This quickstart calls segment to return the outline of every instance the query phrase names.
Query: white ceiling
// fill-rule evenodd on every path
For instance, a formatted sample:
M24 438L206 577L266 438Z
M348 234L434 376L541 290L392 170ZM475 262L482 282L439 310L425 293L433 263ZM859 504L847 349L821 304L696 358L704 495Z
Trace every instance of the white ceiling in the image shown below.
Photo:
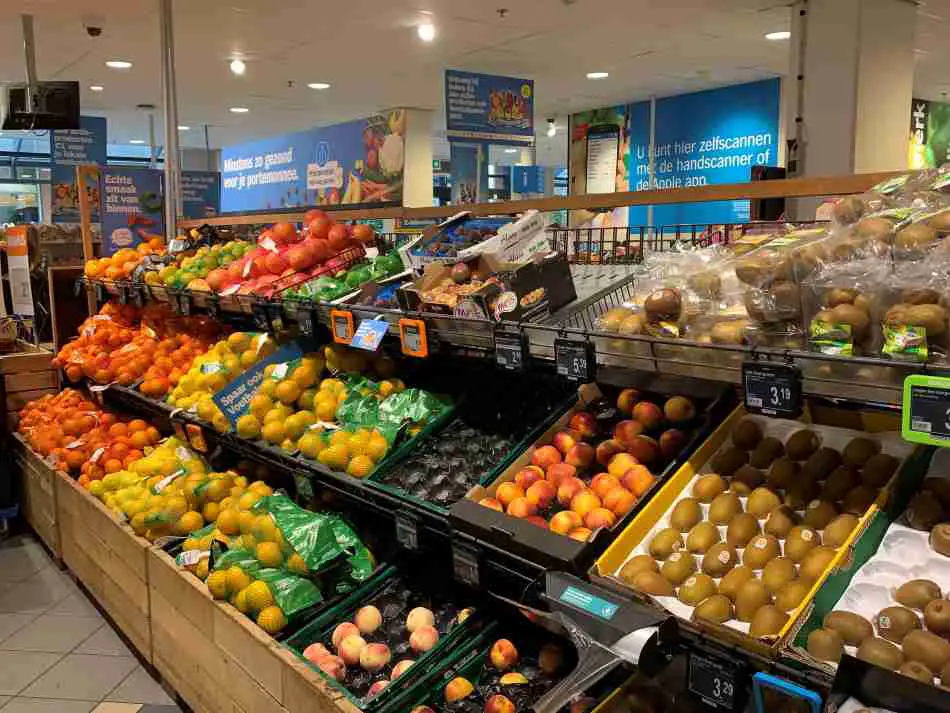
M571 111L785 74L788 43L765 41L764 33L789 27L788 0L531 0L344 0L174 0L180 122L193 128L182 135L184 146L203 147L202 125L209 125L211 147L364 116L377 109L401 105L433 109L435 136L442 124L442 71L448 67L534 78L536 82L536 119L543 138L546 117L557 115L562 130ZM161 104L157 0L4 0L0 26L0 81L22 81L24 72L18 11L35 15L39 79L77 79L83 84L82 111L109 117L110 143L147 138L147 117L134 107L141 103ZM917 95L936 98L950 86L950 0L930 0L919 10ZM434 44L420 43L413 28L430 11L439 33ZM231 76L226 63L237 54L248 62L244 77ZM111 70L103 64L109 57L133 61L132 70ZM83 28L83 20L103 26L102 37L90 38ZM610 71L609 79L594 82L584 78L590 70ZM328 81L334 86L325 92L307 89L307 82ZM232 105L248 106L250 113L238 116L227 111ZM560 151L542 140L538 155ZM90 84L104 84L105 92L89 92ZM508 8L502 18L496 8Z

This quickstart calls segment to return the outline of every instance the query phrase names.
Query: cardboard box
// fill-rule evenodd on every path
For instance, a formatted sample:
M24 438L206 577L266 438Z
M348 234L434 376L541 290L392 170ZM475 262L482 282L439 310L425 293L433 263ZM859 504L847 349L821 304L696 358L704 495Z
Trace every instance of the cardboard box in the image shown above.
M531 209L510 223L498 229L495 236L477 245L459 252L459 258L466 259L482 254L491 254L505 262L524 262L532 260L538 253L547 253L550 249L550 242L545 232L547 223L542 213Z

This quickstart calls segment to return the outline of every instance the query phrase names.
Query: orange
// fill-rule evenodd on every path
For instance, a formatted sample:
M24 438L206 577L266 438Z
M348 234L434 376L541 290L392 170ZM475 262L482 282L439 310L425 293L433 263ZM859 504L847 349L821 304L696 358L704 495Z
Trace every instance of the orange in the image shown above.
M150 443L153 444L158 443L161 439L160 433L157 428L151 426L146 429L146 434Z
M131 445L135 448L140 450L145 448L150 442L148 436L147 430L145 431L137 431L133 432L130 438Z
M128 429L125 423L118 422L110 426L109 431L109 435L115 438L123 436L127 434Z
M134 419L128 423L128 428L130 432L147 431L148 425L144 420L140 419Z
M127 455L130 449L128 445L123 442L119 441L112 445L110 449L110 456L117 459L120 459Z
M106 461L104 465L105 473L111 473L116 472L122 470L123 466L121 461L113 458Z
M86 455L79 449L71 449L66 451L66 455L65 458L67 466L72 470L79 469L86 460Z

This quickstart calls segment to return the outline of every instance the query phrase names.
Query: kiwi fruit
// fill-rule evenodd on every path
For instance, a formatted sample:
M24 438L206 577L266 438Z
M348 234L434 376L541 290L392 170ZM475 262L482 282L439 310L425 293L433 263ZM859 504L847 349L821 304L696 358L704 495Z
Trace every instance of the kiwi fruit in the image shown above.
M783 490L799 477L801 468L799 464L786 456L782 456L775 460L770 467L766 480L769 486L776 490Z
M874 618L873 623L879 637L900 644L909 632L921 628L920 622L916 614L908 608L901 606L892 606L881 610Z
M758 487L750 495L746 504L746 511L759 519L763 519L775 509L781 505L781 498L766 487Z
M822 497L827 500L832 502L836 502L842 499L854 488L861 482L861 478L855 470L848 466L843 465L835 469L828 477L824 484L822 491Z
M691 576L682 583L677 592L677 597L681 602L690 606L695 606L711 596L717 593L716 585L712 578L708 575L703 573L698 573Z
M932 492L920 492L914 496L907 508L906 515L909 524L912 528L924 531L929 531L946 518L943 506Z
M703 554L711 547L721 541L720 534L717 526L707 520L696 524L689 532L686 539L686 547L688 551L692 553Z
M843 545L859 523L859 519L853 515L846 513L838 516L823 529L822 536L823 544L827 546L835 549Z
M827 447L821 447L810 456L802 467L802 476L811 480L818 481L823 480L837 468L842 462L842 458L837 450Z
M683 548L683 541L681 533L677 530L673 528L665 528L655 535L649 546L649 552L652 557L661 561L667 559L669 556Z
M716 497L726 491L727 485L724 479L719 475L715 473L711 473L700 477L695 483L692 490L692 494L695 499L702 503L707 504L711 503Z
M773 535L764 535L760 534L752 538L747 544L742 555L743 563L752 568L758 570L763 569L767 563L779 556L780 552L780 548L778 540Z
M950 556L950 523L942 523L933 527L930 534L929 543L932 549L936 552L945 556Z
M900 302L911 305L935 304L939 303L940 295L936 290L929 288L911 288L903 291L900 296Z
M900 674L927 684L932 685L934 681L934 675L932 671L924 665L918 662L913 661L909 661L902 664L898 671Z
M777 557L772 559L764 565L762 576L762 581L773 595L777 594L789 583L796 579L797 575L797 568L794 562L787 558L781 557Z
M856 437L847 444L841 454L844 464L857 468L862 467L871 457L880 453L881 448L879 443L872 439L864 437Z
M744 565L740 565L727 572L719 581L719 593L727 597L734 602L742 585L746 582L755 578L755 574L752 569Z
M659 572L659 566L653 557L649 555L637 555L626 562L620 570L618 576L625 582L630 584L636 575L642 571L646 571Z
M741 449L735 447L731 447L717 454L710 463L712 470L724 476L730 476L734 473L742 466L748 464L748 453Z
M766 437L761 440L750 455L749 464L756 468L763 469L767 468L778 458L784 455L785 451L783 443L779 439L772 437Z
M878 497L879 489L862 484L854 488L846 494L841 503L842 510L847 513L857 516L863 515L868 510Z
M950 662L941 669L940 674L941 681L942 685L946 687L950 687Z
M743 465L733 474L731 484L731 489L740 494L747 495L757 488L765 482L764 474L760 470L748 465Z
M672 584L678 586L696 572L696 565L692 556L684 552L675 552L666 559L661 567L660 572L664 578Z
M821 661L825 661L836 663L840 660L844 650L843 641L839 633L835 630L823 628L819 628L814 630L808 635L806 649L811 656Z
M759 608L755 613L752 619L749 632L751 636L759 638L769 636L777 636L787 622L789 617L784 611L772 605L766 605Z
M803 519L804 524L817 530L822 530L838 516L838 512L834 504L822 499L818 499L811 501L806 507Z
M748 417L740 421L732 430L731 437L733 445L745 451L753 451L763 438L762 430L758 423Z
M694 610L693 615L693 619L700 619L717 624L722 624L733 618L733 608L731 600L723 594L714 594L701 602Z
M807 582L816 582L822 575L834 559L836 554L834 550L824 546L818 546L808 553L800 563L799 577Z
M917 579L906 582L899 587L895 595L895 599L901 604L912 609L924 611L926 607L931 601L942 598L942 594L938 585L931 580L923 579Z
M924 619L928 630L945 638L950 637L950 601L942 599L935 599L927 604L924 610Z
M845 196L836 202L832 210L832 214L835 221L843 225L850 225L861 219L867 207L865 202L856 196Z
M820 440L818 436L815 432L808 429L801 429L790 436L785 445L786 453L791 460L800 461L806 461L820 446Z
M734 548L724 543L717 543L708 549L704 555L702 561L702 571L707 574L713 577L721 577L730 571L738 562L738 556Z
M673 596L675 592L673 587L668 580L658 573L651 570L644 570L637 573L634 577L628 584L633 588L643 593L655 596Z
M860 645L856 655L858 659L891 670L897 670L904 661L904 657L899 648L892 643L875 637L866 638Z
M836 631L845 643L854 646L858 646L864 641L874 637L874 630L870 622L858 615L851 612L841 611L832 611L825 616L823 620L824 628Z
M653 291L643 303L643 308L650 322L668 321L675 322L680 319L682 308L682 298L679 290L672 288L664 288Z
M950 642L939 636L928 631L916 630L907 634L902 643L903 654L907 660L919 662L923 664L933 671L938 670L942 671L945 666L950 662Z
M806 525L799 525L791 529L785 539L784 548L784 555L796 563L801 563L804 559L813 549L822 544L821 536L815 529Z
M795 580L790 582L777 593L775 597L775 605L785 611L791 611L797 608L809 593L812 587L812 583L801 580Z
M726 541L734 547L744 547L755 536L760 532L758 520L752 515L748 513L739 513L732 519L727 528Z
M670 516L670 523L671 527L681 532L687 532L695 525L702 520L702 510L699 501L692 498L682 498L674 507Z
M784 539L791 530L794 527L800 523L800 519L797 513L786 505L781 505L772 510L765 522L764 527L764 532L775 536Z
M856 290L838 287L834 287L829 289L824 293L823 302L826 308L831 309L841 304L853 304L858 294Z
M727 492L716 496L710 505L708 519L712 522L718 525L728 525L730 521L743 511L741 502L738 496L732 492Z
M948 314L946 309L940 305L932 304L923 304L909 307L906 311L906 319L908 323L924 327L928 338L942 336L947 330L947 320Z
M816 482L804 479L800 479L790 484L785 490L784 504L795 510L803 510L808 503L820 496L820 488Z
M739 588L735 600L736 619L743 622L751 622L757 611L762 607L771 603L771 595L762 581L753 578L745 582Z
M867 485L874 487L882 487L886 484L897 469L899 462L894 456L886 453L880 453L870 457L864 464L861 470L861 479Z
M851 328L851 330L854 340L859 341L863 340L867 335L871 322L868 310L853 304L842 304L835 307L831 312L831 322L848 324Z

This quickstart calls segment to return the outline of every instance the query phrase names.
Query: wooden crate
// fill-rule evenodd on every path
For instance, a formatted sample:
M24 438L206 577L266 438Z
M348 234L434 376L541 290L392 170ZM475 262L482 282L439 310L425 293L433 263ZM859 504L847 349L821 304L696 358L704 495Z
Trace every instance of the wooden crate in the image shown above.
M96 598L99 603L147 661L152 662L152 650L147 562L147 555L151 545L147 540L136 536L101 503L65 474L57 477L57 507L63 558L67 566Z
M40 348L23 341L18 341L18 351L0 354L0 370L6 391L6 409L8 429L15 428L16 414L28 403L48 393L56 393L59 389L59 373L51 364L54 355L52 351Z
M34 452L19 434L12 434L11 443L20 482L20 499L21 511L25 519L57 559L62 558L57 512L56 472L44 461L40 455Z

